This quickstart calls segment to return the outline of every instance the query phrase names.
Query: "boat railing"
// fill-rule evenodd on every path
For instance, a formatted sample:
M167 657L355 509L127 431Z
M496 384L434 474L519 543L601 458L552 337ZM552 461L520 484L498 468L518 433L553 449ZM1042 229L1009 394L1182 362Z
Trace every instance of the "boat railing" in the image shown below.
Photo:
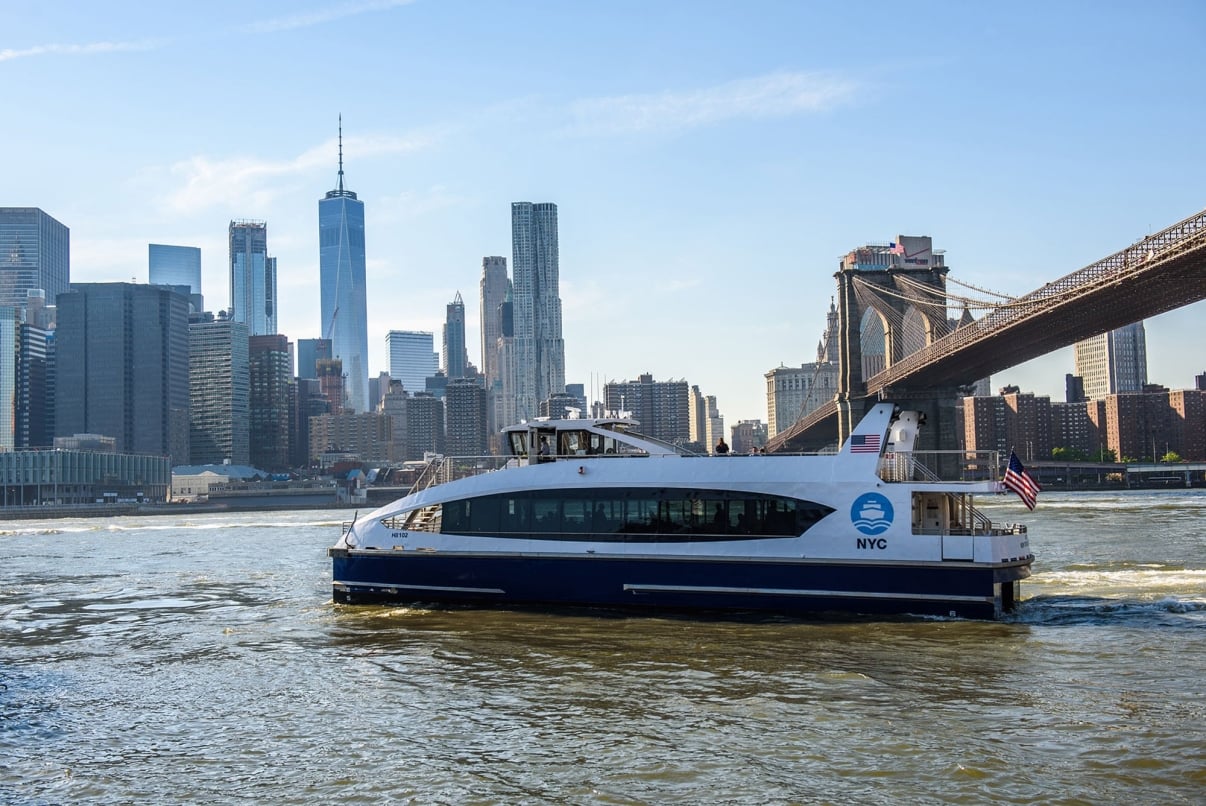
M449 456L437 455L427 462L411 487L410 494L451 481L493 472L506 466L515 457L490 455L484 456Z
M880 459L879 475L884 481L895 482L925 481L934 482L971 481L998 481L998 451L984 451L948 450L938 451L888 452Z

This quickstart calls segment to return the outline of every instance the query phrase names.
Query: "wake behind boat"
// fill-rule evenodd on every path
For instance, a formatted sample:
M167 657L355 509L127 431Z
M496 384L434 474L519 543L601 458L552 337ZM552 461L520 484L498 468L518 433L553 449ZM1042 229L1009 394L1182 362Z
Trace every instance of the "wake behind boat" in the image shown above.
M912 450L923 417L881 402L868 413L835 455L696 456L633 431L635 421L619 418L540 420L505 429L510 455L497 471L486 459L438 459L409 495L348 524L331 550L335 602L456 602L484 606L571 605L679 610L890 613L996 618L1015 608L1033 559L1025 526L994 524L972 505L974 494L1001 493L996 457L957 451L920 453Z

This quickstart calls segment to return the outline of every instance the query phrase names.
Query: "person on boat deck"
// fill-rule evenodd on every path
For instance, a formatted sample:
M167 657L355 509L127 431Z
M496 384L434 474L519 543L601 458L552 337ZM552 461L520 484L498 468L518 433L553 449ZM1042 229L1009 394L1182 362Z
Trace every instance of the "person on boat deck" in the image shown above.
M721 436L715 447L714 452L717 455L723 455L728 454L730 448Z
M547 438L543 437L540 440L538 452L538 462L550 461L549 454L550 453Z

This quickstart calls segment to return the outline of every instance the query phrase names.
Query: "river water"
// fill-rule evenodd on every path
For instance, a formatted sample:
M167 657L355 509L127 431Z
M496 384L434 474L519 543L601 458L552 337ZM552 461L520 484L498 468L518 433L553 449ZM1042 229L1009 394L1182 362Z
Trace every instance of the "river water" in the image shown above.
M1038 560L1016 617L1002 623L926 619L706 620L605 613L530 613L333 606L326 547L335 541L345 511L0 522L0 802L17 804L142 803L692 804L883 803L1204 803L1206 787L1206 490L1198 492L1044 494L1032 515L1011 496L994 498L985 508L995 519L1027 521Z

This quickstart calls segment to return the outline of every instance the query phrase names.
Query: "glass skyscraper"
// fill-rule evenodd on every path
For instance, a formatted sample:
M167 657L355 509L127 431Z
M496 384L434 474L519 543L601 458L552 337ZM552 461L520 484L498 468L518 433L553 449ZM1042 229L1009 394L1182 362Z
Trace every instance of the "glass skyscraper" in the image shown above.
M204 311L201 283L201 250L197 247L156 244L148 244L148 253L149 283L153 285L187 286L191 305L194 312Z
M345 374L348 405L357 412L368 412L368 389L365 232L364 206L355 193L344 188L341 136L340 132L338 186L319 201L321 313L321 337L331 339L333 358L341 359Z
M189 330L187 297L164 287L123 283L80 283L59 297L56 343L56 435L67 436L81 433L102 434L114 438L119 452L172 456L175 465L189 462Z
M426 390L426 379L434 375L438 369L438 357L434 350L434 337L431 332L421 331L401 331L391 330L387 335L387 346L390 364L389 373L391 379L401 381L404 390L412 395Z
M557 206L553 203L514 202L512 206L512 231L513 237L512 286L515 376L515 416L523 419L537 416L540 403L553 394L564 392L564 344L562 336L562 314L559 293L559 255ZM500 423L500 428L512 423Z
M43 289L46 293L46 303L54 306L58 294L67 292L69 284L69 229L64 225L38 208L0 207L0 306L25 307L28 290Z
M246 324L250 335L272 335L277 333L277 307L276 260L267 256L266 239L266 221L231 221L229 228L231 302L230 319Z

